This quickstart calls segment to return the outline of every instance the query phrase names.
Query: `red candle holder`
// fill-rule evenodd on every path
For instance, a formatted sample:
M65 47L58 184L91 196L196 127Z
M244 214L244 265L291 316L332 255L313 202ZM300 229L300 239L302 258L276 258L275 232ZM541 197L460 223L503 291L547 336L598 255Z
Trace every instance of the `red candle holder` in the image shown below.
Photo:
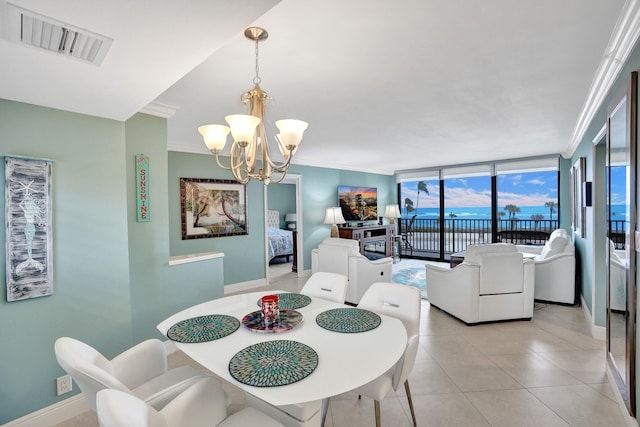
M265 326L270 326L278 323L279 317L279 300L278 295L267 295L262 297L261 302L261 308L263 321Z

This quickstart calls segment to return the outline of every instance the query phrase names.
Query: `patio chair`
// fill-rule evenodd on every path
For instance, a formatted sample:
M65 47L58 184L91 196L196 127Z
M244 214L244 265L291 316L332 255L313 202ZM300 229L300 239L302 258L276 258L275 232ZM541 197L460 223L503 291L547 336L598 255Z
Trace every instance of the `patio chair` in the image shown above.
M414 255L413 254L413 246L411 242L413 235L413 229L415 221L417 214L414 214L405 228L404 231L401 228L401 234L400 234L402 246L404 249L408 248L410 252L410 256Z

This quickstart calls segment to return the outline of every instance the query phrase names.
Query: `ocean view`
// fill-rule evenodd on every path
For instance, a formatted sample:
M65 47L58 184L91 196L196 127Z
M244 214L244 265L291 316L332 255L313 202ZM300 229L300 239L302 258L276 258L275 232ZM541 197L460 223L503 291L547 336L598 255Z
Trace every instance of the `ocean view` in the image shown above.
M454 207L445 209L445 219L449 219L451 213L454 214L456 219L466 219L491 220L491 207L468 207L456 208ZM544 206L519 206L520 211L514 217L521 220L530 220L532 215L542 215L542 220L550 220L548 219L558 220L558 211L556 210L551 219L549 208ZM437 208L418 208L417 211L408 215L404 209L402 211L402 218L411 217L414 213L418 219L438 219L440 210ZM613 214L611 219L616 220L625 220L625 205L612 205ZM505 215L501 219L505 220L509 218L509 213L505 211ZM503 211L502 207L499 211Z

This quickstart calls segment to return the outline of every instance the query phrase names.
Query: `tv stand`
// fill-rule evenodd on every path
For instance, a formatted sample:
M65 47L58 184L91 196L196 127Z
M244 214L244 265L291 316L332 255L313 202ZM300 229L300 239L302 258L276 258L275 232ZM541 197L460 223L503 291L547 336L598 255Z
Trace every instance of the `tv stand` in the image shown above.
M357 227L338 227L339 234L339 238L358 240L359 244L360 253L366 256L365 252L365 248L372 246L379 249L373 251L385 257L393 257L393 248L395 237L395 224L389 224L385 225L376 225Z

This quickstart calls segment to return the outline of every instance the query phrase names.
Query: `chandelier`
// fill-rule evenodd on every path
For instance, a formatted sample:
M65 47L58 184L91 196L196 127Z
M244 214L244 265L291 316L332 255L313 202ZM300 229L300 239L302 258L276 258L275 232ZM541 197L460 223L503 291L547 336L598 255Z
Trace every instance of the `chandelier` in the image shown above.
M297 148L308 125L305 121L291 119L279 120L274 123L280 132L274 136L275 145L285 160L281 163L276 163L273 159L265 129L266 105L267 100L272 99L267 93L260 88L261 79L259 75L258 57L259 53L259 42L268 39L268 33L264 29L257 27L248 27L244 33L246 38L255 42L255 76L253 80L254 85L253 89L242 94L240 98L244 106L249 106L249 115L238 114L225 116L225 119L229 126L221 125L203 125L197 129L202 136L207 147L215 156L218 164L221 168L231 171L238 182L245 184L253 178L267 184L271 182L277 183L283 180L285 176L293 155ZM230 149L229 166L224 166L219 159L219 155L225 146L230 131L234 140ZM259 166L258 160L262 161Z

